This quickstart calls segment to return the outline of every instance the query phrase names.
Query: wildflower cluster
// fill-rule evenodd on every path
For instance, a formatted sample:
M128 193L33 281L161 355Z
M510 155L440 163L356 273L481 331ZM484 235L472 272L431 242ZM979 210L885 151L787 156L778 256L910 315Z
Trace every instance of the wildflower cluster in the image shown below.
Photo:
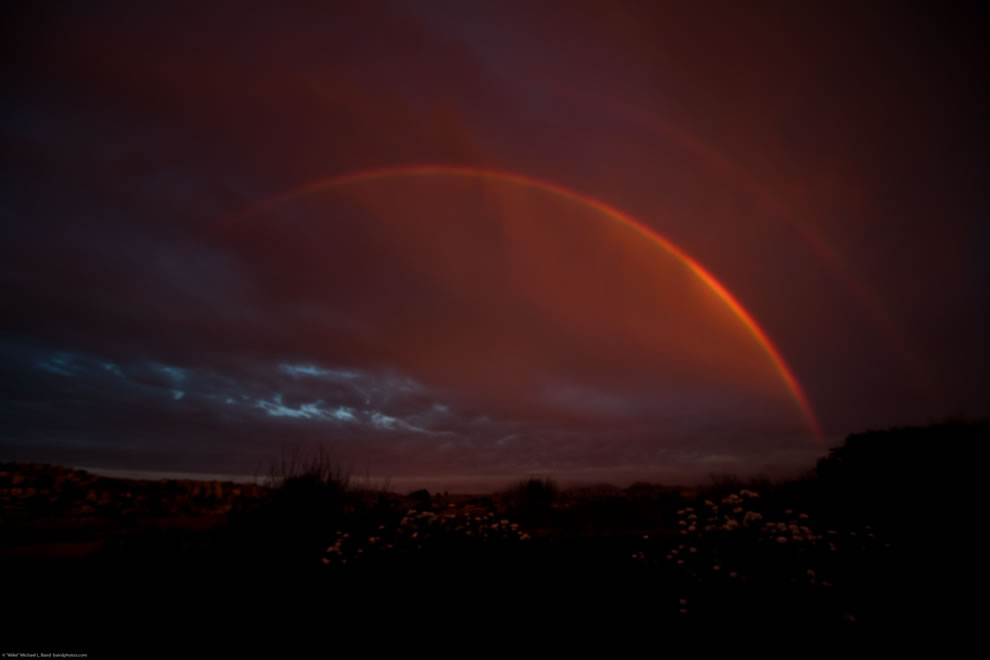
M633 553L633 559L660 570L677 584L758 584L766 586L783 583L799 587L832 591L833 583L841 583L843 570L858 553L890 550L890 544L882 542L870 526L842 531L817 527L808 513L764 506L758 492L745 489L720 499L708 499L676 511L676 525L671 537L669 532L662 541L655 541L646 549ZM653 555L664 559L651 562Z
M370 534L355 534L337 530L335 543L328 547L322 560L324 564L346 565L350 562L363 561L373 558L386 558L391 555L405 555L438 549L450 549L489 544L502 546L530 541L531 535L521 530L518 524L499 518L493 513L451 512L439 514L431 511L419 511L410 508L396 525L381 524Z

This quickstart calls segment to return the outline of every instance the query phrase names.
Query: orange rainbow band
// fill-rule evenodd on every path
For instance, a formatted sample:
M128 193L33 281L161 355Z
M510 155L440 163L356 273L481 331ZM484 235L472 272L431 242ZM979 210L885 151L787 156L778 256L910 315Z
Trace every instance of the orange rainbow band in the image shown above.
M891 348L907 366L915 389L932 404L941 407L942 395L933 382L931 369L922 358L902 330L894 321L878 297L856 274L853 269L810 223L800 221L784 202L756 181L753 177L722 153L692 134L656 116L650 115L633 106L623 104L611 98L607 110L617 115L624 121L642 128L676 145L685 152L690 154L712 171L724 176L748 192L768 211L789 224L811 248L826 267L830 269L857 301L873 326L888 342ZM556 84L554 90L571 101L589 103L581 91Z
M769 338L753 318L721 283L697 262L670 241L635 219L600 201L555 184L507 172L460 166L419 165L369 170L329 177L294 188L265 200L220 221L209 228L213 232L220 232L279 205L287 200L329 188L348 184L402 176L454 176L479 178L537 189L589 207L616 221L626 225L682 262L715 293L742 323L763 349L800 408L816 440L824 446L824 433L802 388Z

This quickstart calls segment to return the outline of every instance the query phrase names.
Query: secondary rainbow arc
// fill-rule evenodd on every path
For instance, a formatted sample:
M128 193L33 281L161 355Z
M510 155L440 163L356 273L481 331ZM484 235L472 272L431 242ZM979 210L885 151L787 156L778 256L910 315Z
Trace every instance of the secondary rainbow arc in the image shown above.
M291 199L335 187L356 183L403 176L454 176L478 178L541 190L593 209L612 220L622 223L682 262L732 311L765 352L801 411L817 441L824 445L824 434L804 391L778 350L758 323L729 291L710 273L695 260L669 240L636 219L603 202L556 184L509 172L462 166L434 165L417 165L374 169L327 177L293 188L248 207L213 224L208 230L215 233L225 231L250 218L261 214Z

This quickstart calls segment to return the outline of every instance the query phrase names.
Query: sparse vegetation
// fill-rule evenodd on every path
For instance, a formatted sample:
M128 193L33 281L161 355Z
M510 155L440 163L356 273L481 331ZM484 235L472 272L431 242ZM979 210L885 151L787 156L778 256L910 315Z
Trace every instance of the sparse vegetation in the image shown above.
M308 457L302 456L298 447L294 448L287 457L284 451L278 461L272 463L269 469L269 476L267 486L277 491L296 488L301 484L308 484L304 487L326 488L336 492L343 492L347 490L351 477L350 473L345 471L331 460L329 453L321 446L315 456Z
M937 536L917 533L922 520L939 520L935 512L959 507L959 486L945 475L930 454L986 441L988 424L943 426L857 435L820 462L815 476L778 483L719 475L692 491L640 481L624 489L606 485L565 489L549 478L525 479L490 497L414 491L404 496L356 483L324 450L304 459L297 453L284 456L270 468L267 495L225 508L226 522L201 532L175 530L149 535L115 535L107 566L140 566L148 560L202 570L284 581L283 572L293 572L300 584L318 584L320 589L367 588L367 580L402 580L411 575L458 584L483 576L507 582L579 576L585 587L600 576L608 588L658 594L647 610L660 617L834 623L893 621L919 602L904 591L925 582L923 570L932 563ZM143 491L133 484L112 484L67 472L30 481L10 470L0 472L0 489L7 493L67 492L87 497L85 506L114 525L135 524L109 515L119 498L154 492L161 502L180 502L190 514L229 496L231 485L154 482ZM909 452L909 457L884 458L899 451ZM936 467L926 476L921 466ZM50 515L66 515L56 506Z

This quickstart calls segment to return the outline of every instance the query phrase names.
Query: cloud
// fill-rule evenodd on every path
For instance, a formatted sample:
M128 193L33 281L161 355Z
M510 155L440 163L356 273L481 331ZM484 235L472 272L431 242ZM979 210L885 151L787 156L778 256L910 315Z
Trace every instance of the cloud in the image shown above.
M349 370L337 370L321 368L313 365L290 365L284 364L279 367L287 373L295 377L304 377L308 376L312 377L325 378L331 380L352 380L360 376L359 371Z

